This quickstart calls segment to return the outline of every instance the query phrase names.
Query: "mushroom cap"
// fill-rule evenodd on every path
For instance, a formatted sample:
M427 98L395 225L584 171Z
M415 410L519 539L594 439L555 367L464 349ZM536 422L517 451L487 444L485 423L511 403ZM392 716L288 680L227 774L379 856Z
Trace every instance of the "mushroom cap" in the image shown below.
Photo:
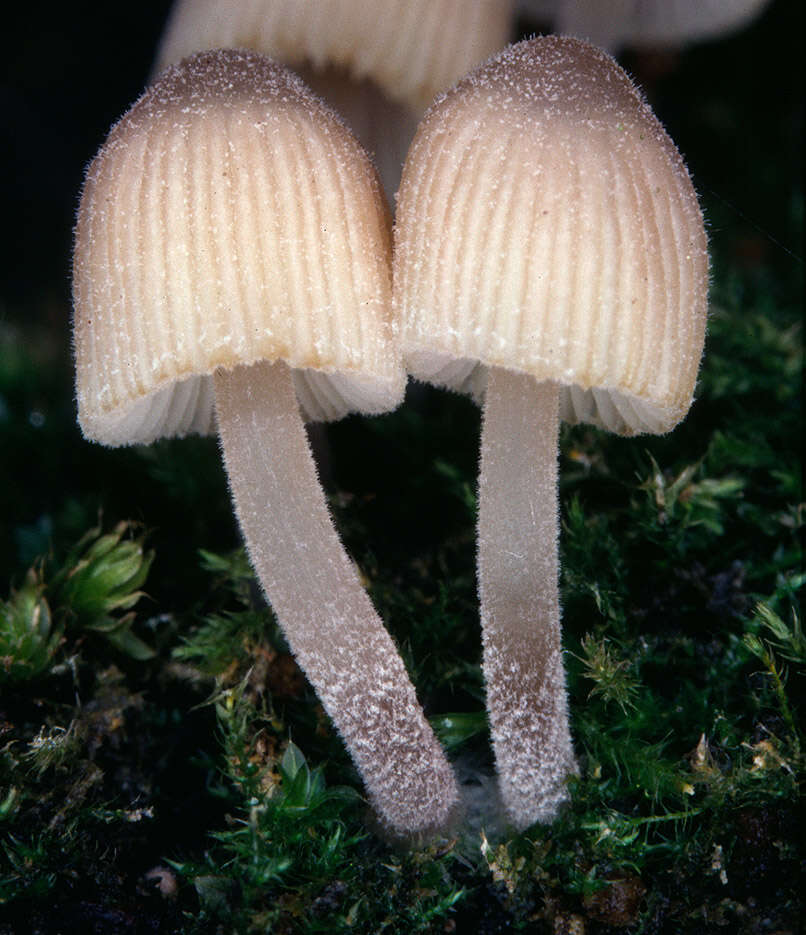
M356 79L371 78L394 100L401 101L416 110L426 107L438 92L450 86L470 69L502 47L508 38L513 0L373 0L370 9L364 0L318 0L304 3L297 0L176 0L157 55L157 70L200 49L218 47L246 47L262 51L286 63L310 62L316 69L336 64L347 68Z
M668 431L690 407L703 346L707 306L708 268L706 235L696 195L680 155L639 92L611 56L576 38L544 37L515 44L476 70L433 104L421 124L404 167L395 225L394 300L407 367L415 377L482 396L488 365L512 369L561 384L561 416L568 421L591 422L623 434Z
M391 328L391 221L376 175L366 154L334 113L290 71L251 51L205 51L165 71L115 126L88 169L77 218L73 269L74 333L79 421L86 437L111 445L149 442L159 437L214 431L212 371L280 358L292 366L302 413L309 419L336 419L349 411L378 412L394 408L402 399L406 379Z
M558 33L578 36L610 50L622 45L671 46L717 38L741 28L761 12L770 0L637 0L560 0L518 0L525 13L550 20Z

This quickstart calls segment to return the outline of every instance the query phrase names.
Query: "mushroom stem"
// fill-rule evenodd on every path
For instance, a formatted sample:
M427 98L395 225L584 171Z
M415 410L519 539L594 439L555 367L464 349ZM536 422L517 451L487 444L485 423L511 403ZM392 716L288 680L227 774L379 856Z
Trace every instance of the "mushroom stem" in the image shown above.
M528 375L490 366L483 415L478 516L478 572L487 703L502 800L513 823L521 829L536 821L550 821L567 796L566 778L576 770L570 734L562 657L558 584L558 518L557 463L559 415L559 389L555 382L538 382Z
M214 381L219 432L233 500L250 558L294 655L318 694L359 769L371 801L384 822L398 833L436 830L446 822L459 796L453 773L423 713L400 656L372 604L336 532L315 469L288 365L265 362L215 372Z

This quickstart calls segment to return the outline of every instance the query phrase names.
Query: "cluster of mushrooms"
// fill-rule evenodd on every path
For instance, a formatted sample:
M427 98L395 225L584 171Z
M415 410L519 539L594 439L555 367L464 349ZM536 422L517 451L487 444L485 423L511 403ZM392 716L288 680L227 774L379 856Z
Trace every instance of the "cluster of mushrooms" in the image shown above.
M291 648L353 758L378 817L395 834L428 834L446 829L460 811L460 789L396 649L338 538L319 481L303 423L392 410L402 402L408 376L472 394L483 406L478 519L478 576L487 703L501 798L516 828L552 819L568 796L568 778L576 772L563 670L558 589L557 437L560 420L588 422L621 434L668 432L690 407L704 339L708 277L706 237L698 202L683 161L642 96L610 55L577 38L547 36L505 47L513 4L494 0L388 0L398 17L366 14L361 3L180 0L169 23L151 85L111 131L87 172L74 237L74 335L79 421L86 438L108 445L146 444L162 437L218 432L236 515L254 568ZM346 121L287 66L291 63L328 93L385 166L383 182ZM383 189L398 195L395 224Z

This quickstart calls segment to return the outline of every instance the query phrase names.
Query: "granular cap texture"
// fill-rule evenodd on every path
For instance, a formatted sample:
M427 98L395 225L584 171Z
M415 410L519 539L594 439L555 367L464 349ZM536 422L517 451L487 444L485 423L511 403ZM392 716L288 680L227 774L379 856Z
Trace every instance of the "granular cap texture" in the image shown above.
M166 70L115 126L88 170L75 231L74 274L74 333L79 421L86 436L110 445L152 441L161 436L213 431L213 394L209 375L217 368L281 359L297 370L294 378L303 413L310 419L336 418L350 411L384 411L400 403L405 380L391 331L390 217L369 159L341 121L292 73L257 53L225 50L202 53Z
M415 377L483 395L488 365L520 371L561 384L561 416L568 421L588 421L624 434L668 431L684 416L691 403L704 340L708 281L707 242L700 208L683 159L638 90L610 56L579 39L544 37L513 45L462 80L430 107L411 146L399 194L395 237L394 294L407 364Z

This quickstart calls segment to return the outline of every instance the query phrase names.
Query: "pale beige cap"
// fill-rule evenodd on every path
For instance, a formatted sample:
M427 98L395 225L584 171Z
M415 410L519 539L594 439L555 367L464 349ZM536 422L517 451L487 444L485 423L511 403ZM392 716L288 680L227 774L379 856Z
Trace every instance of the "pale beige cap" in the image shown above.
M369 158L338 118L288 70L251 51L214 51L200 54L163 73L112 130L88 170L74 235L74 333L79 421L86 437L111 445L149 442L159 437L214 431L212 371L265 360L285 360L293 369L301 410L310 419L335 419L350 411L379 412L394 408L402 399L406 379L391 327L390 216Z
M664 47L718 38L742 28L762 12L770 0L640 0L519 0L519 7L528 15L550 21L557 33L576 36L612 50L624 45Z
M449 87L473 67L504 46L511 26L513 0L360 0L193 0L176 0L157 57L157 70L203 48L242 47L256 49L290 64L310 63L316 68L335 65L346 67L355 79L371 78L393 99L416 109L426 107L437 93Z
M639 92L611 57L579 39L546 37L515 44L474 72L434 103L422 122L406 162L399 194L395 235L394 298L408 370L417 378L483 395L487 365L521 371L562 385L561 415L565 420L591 422L625 434L668 431L690 407L703 346L707 308L708 266L706 236L697 199L682 158Z

